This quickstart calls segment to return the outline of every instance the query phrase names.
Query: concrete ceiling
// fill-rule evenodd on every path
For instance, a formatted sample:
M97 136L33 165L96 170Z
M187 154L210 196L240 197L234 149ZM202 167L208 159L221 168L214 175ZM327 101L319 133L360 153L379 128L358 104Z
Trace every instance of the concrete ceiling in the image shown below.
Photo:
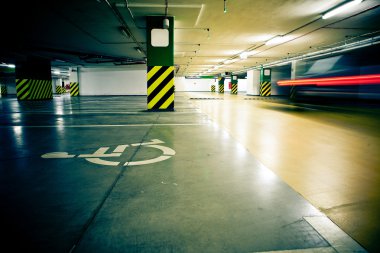
M146 31L145 17L149 15L165 15L166 9L168 15L175 17L175 64L177 68L177 76L185 76L201 74L207 75L225 72L235 72L270 62L335 46L380 36L380 0L366 0L351 10L327 20L322 19L321 15L332 8L345 2L340 0L226 0L227 12L224 14L224 0L168 0L167 10L165 0L96 0L10 1L1 4L2 26L0 45L0 61L10 63L29 54L51 58L53 66L61 67L68 66L86 66L129 65L145 67L145 54L137 51L136 47L146 51ZM278 45L265 45L266 41L278 35L287 35L288 41ZM120 26L125 26L133 36L127 37L120 32ZM246 51L251 52L247 59L240 59L239 54ZM228 59L235 59L235 63L223 64Z

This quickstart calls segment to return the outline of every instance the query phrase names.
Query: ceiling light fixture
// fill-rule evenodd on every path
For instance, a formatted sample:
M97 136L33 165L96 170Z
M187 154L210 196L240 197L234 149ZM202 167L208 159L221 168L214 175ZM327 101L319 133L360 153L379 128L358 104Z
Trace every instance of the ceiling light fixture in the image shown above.
M0 67L15 68L15 65L13 64L2 63L4 62L0 63Z
M274 45L282 43L287 41L289 39L285 36L279 35L277 36L276 36L266 42L265 45Z
M223 63L227 65L228 64L230 64L235 62L239 59L230 59L223 62Z
M327 19L340 13L343 12L348 9L361 3L364 0L354 0L349 2L348 2L335 8L334 8L326 13L322 16L322 19Z
M247 59L248 57L248 52L243 52L238 56L242 59Z
M168 29L169 27L169 19L167 18L168 12L168 0L165 0L165 18L163 20L163 27L164 29Z
M169 20L170 19L167 18L163 19L163 27L164 29L168 29L169 27Z
M227 0L224 0L224 13L227 13Z

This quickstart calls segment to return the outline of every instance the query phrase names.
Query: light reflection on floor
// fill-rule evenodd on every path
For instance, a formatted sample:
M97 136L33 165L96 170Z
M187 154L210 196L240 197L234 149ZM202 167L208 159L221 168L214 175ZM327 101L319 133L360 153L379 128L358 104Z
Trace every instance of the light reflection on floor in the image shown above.
M378 249L376 235L380 234L380 218L378 214L380 210L380 161L380 135L378 130L380 126L380 120L371 112L367 115L363 109L360 113L338 112L331 110L321 110L290 105L272 103L258 100L244 100L244 96L239 96L204 93L188 93L188 97L200 97L204 96L223 97L225 100L191 100L199 109L227 131L256 157L262 163L278 175L293 188L326 214L346 232L361 243L371 249Z

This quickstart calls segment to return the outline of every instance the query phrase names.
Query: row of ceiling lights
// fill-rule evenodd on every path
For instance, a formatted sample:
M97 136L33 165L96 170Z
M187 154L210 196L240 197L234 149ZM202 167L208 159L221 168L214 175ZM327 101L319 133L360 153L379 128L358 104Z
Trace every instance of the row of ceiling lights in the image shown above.
M329 11L322 15L322 19L326 19L330 18L351 8L361 3L364 0L352 0L352 1L344 3L344 4L337 6ZM204 72L197 74L200 75L208 74L222 67L222 66L230 64L240 60L244 60L248 58L248 57L257 53L256 51L245 51L241 53L240 53L238 57L233 57L232 59L228 59L224 61L220 64L213 67ZM288 35L278 35L266 41L265 45L269 46L284 43L292 39L292 37ZM226 0L224 2L224 12L226 12Z

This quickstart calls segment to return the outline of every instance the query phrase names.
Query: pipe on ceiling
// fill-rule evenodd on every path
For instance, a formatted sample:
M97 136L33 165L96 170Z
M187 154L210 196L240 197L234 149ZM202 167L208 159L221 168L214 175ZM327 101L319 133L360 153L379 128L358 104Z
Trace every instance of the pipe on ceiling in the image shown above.
M118 10L116 4L112 5L108 0L103 0L109 7L112 11L115 16L119 21L122 26L127 30L128 30L130 34L132 39L144 55L146 58L147 54L146 51L145 51L140 42L137 41L137 40L131 32L128 25L127 24L123 18L121 14Z

